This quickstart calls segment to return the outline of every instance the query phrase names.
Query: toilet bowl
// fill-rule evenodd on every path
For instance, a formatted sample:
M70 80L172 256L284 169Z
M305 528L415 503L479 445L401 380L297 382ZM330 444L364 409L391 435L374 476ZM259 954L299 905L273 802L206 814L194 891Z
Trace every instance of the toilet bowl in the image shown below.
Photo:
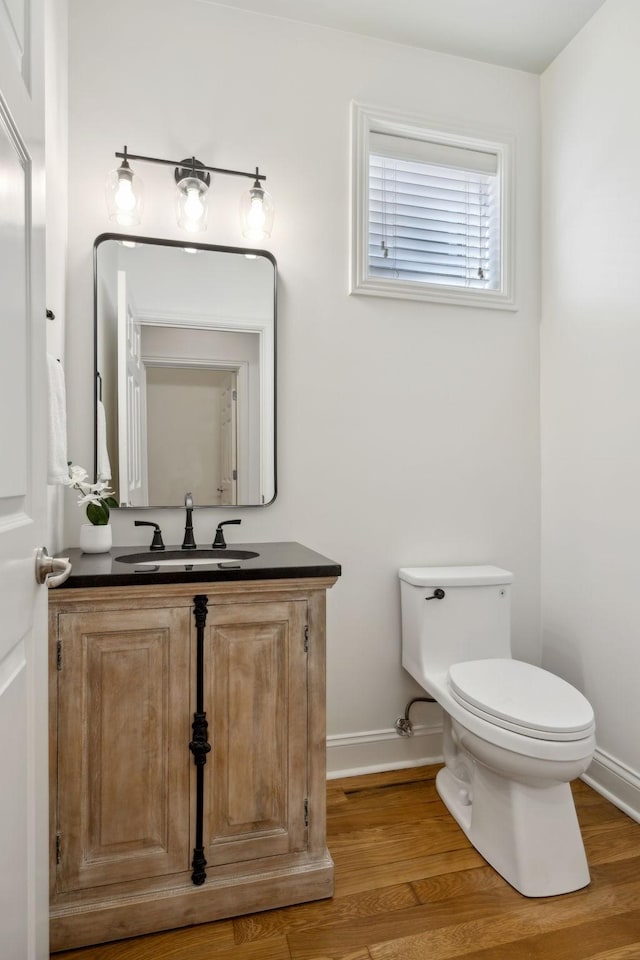
M569 783L587 769L595 748L595 728L592 707L581 693L558 676L510 657L510 573L494 567L403 568L401 572L403 665L444 710L443 753L445 764L435 782L442 800L476 849L516 890L529 897L549 896L577 890L590 882L588 867Z

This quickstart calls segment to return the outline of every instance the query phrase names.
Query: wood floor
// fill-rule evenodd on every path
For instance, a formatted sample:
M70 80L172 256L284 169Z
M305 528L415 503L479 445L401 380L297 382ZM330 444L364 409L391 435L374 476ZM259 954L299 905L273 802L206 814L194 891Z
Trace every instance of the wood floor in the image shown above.
M530 900L513 891L475 852L437 797L434 780L438 767L423 768L333 781L328 784L329 846L336 865L336 892L332 899L114 943L55 954L56 960L330 960L443 960L453 957L477 960L640 960L640 826L582 783L574 783L574 793L592 876L590 887L566 896Z

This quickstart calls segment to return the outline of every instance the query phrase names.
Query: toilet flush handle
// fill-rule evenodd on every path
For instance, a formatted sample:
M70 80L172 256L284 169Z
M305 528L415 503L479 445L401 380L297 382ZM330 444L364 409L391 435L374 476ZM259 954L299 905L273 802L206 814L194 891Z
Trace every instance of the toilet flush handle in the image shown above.
M445 596L445 591L440 588L436 588L432 596L426 597L425 600L431 600L435 599L442 600Z

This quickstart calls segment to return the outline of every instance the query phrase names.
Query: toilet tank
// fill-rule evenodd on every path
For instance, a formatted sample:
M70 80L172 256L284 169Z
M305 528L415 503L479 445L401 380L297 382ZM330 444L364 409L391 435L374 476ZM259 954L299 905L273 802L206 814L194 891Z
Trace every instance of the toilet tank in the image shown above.
M429 690L429 677L445 673L451 664L471 660L511 656L510 637L510 587L513 577L510 572L493 566L451 566L447 567L408 567L400 569L402 628L402 662L404 667L425 689ZM433 598L436 590L445 591L442 599Z

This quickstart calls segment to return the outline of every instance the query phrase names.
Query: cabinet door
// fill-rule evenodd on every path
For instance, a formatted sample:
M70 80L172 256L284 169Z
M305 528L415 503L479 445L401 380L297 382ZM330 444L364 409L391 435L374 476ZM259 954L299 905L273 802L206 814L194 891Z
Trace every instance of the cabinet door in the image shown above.
M58 829L60 836L60 860L57 872L57 893L123 881L176 873L189 869L189 851L189 663L190 610L182 608L60 614L59 635L62 644L59 680L58 737Z
M210 866L292 853L306 848L305 803L307 784L307 660L305 634L307 619L307 601L210 605L208 614L205 653L205 699L212 750L205 769L204 834L205 856Z

